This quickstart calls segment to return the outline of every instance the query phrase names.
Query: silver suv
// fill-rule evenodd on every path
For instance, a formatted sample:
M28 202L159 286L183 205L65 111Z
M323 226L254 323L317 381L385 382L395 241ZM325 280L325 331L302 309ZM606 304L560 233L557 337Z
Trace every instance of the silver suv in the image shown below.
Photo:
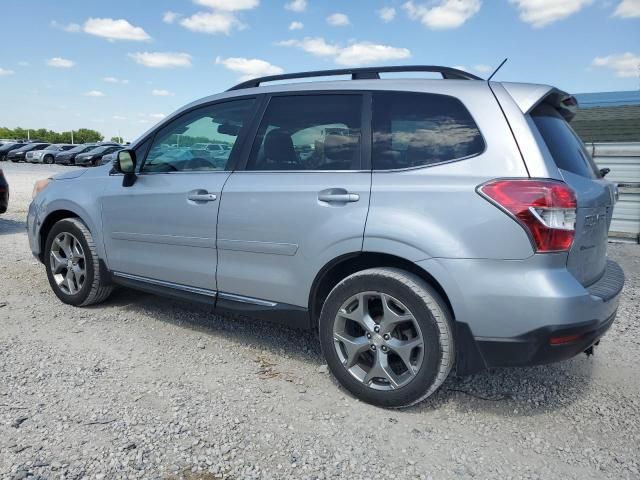
M616 196L615 186L604 179L569 124L577 106L574 98L555 88L542 85L488 82L462 71L444 67L421 66L356 69L290 74L253 80L181 108L120 153L112 165L72 171L38 183L27 219L31 250L44 264L52 289L62 302L83 307L106 300L115 284L210 303L222 311L241 311L254 317L317 330L328 367L342 385L360 399L383 407L414 405L437 390L452 370L463 376L489 367L530 365L562 360L593 348L613 322L625 276L618 265L606 257L607 235ZM380 79L380 72L405 70L439 72L443 79ZM260 86L268 81L341 74L352 75L348 80ZM224 155L203 154L202 144L227 145Z

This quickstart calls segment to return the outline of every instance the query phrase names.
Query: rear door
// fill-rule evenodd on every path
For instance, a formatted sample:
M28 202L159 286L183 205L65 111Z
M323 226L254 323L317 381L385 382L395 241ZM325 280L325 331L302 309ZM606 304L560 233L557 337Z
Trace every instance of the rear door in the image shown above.
M363 96L359 93L323 93L274 95L270 98L252 145L247 145L249 152L246 168L232 172L222 193L218 225L218 281L219 297L251 303L264 300L307 308L310 288L315 276L326 263L342 255L361 251L369 200L371 175L362 146L368 128L363 129L362 112Z
M601 177L597 167L580 139L568 123L552 105L542 104L531 111L531 116L564 180L575 192L578 206L574 241L568 256L568 270L584 285L588 285L598 280L604 271L606 263L606 253L608 232L613 213L614 195L614 185Z

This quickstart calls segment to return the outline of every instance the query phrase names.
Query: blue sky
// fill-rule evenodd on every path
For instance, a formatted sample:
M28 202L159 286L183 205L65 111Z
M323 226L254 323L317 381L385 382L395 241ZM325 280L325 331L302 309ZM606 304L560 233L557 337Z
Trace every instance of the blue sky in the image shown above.
M108 138L119 133L129 141L187 102L228 88L242 78L273 73L353 66L392 64L437 64L462 67L484 77L507 56L509 61L495 79L553 84L573 93L599 91L636 90L640 88L640 0L289 0L64 0L2 0L4 50L0 54L0 126L62 130L85 127L99 130Z

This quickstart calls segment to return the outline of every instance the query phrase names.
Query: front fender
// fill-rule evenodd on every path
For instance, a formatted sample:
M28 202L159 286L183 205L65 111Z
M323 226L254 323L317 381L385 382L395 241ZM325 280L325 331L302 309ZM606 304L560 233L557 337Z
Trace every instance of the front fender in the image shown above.
M92 234L98 255L106 263L106 257L102 235L101 214L99 190L93 184L90 190L72 181L61 181L55 180L44 191L33 200L29 208L27 220L27 227L31 249L34 255L40 256L42 243L44 239L42 230L44 226L50 227L51 219L61 215L78 217L87 227Z

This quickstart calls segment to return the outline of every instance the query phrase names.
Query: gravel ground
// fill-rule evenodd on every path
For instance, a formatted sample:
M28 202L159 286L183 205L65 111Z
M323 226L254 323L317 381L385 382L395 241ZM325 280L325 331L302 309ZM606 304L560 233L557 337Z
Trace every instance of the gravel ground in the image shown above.
M121 288L101 307L78 309L61 304L50 289L42 266L29 253L24 221L34 181L66 167L2 164L13 191L10 209L0 222L0 478L49 478L326 479L330 478L429 479L453 478L540 479L640 479L640 363L639 294L640 248L636 245L609 244L609 252L624 268L628 279L616 322L592 357L581 356L557 365L520 369L499 369L462 379L450 378L433 398L406 411L388 411L360 403L339 387L327 372L314 335L245 319L217 317L213 310Z

